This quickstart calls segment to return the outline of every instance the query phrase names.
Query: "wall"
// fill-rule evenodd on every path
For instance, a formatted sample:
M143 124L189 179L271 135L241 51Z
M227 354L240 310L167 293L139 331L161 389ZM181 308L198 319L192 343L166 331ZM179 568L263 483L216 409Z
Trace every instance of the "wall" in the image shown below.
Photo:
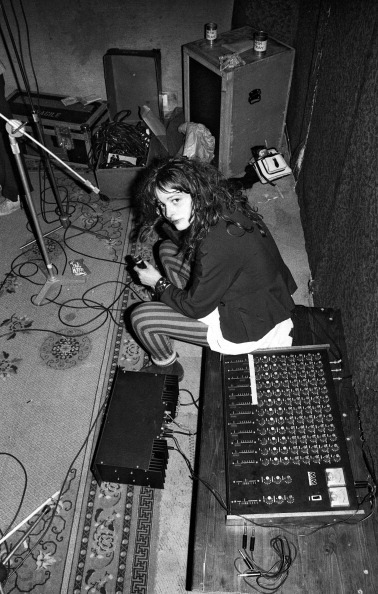
M141 50L161 49L162 59L162 90L168 92L177 92L178 104L182 105L181 45L203 38L205 22L217 21L219 33L231 29L231 20L233 0L163 0L66 0L60 3L53 0L31 0L23 2L26 19L22 15L21 2L3 0L5 14L18 46L18 35L15 15L18 19L27 74L32 91L37 90L30 61L28 57L27 26L29 31L31 52L36 78L41 92L78 96L83 96L95 93L106 99L102 58L109 48L117 48ZM17 64L5 21L2 17L0 21L4 44L0 42L0 58L8 68L6 75L6 94L17 88L9 63ZM11 51L7 57L6 47ZM20 86L26 88L21 79Z

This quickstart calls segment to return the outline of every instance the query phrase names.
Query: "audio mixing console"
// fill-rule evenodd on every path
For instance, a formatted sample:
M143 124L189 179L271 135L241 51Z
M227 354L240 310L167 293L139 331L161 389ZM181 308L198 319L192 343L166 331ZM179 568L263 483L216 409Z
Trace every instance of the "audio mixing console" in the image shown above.
M364 512L358 508L353 479L334 383L327 345L318 345L255 352L253 355L223 356L222 360L227 488L227 524L243 523L242 515L260 524L277 521L304 522L347 518Z

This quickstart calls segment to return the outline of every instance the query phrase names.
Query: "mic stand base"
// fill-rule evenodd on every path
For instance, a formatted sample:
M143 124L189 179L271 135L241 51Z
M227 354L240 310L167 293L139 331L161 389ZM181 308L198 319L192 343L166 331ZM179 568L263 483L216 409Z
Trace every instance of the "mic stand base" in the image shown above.
M82 277L73 279L66 278L62 276L55 276L51 278L47 277L44 285L34 301L34 304L39 306L47 295L50 290L57 286L64 286L82 284L86 283L86 279Z

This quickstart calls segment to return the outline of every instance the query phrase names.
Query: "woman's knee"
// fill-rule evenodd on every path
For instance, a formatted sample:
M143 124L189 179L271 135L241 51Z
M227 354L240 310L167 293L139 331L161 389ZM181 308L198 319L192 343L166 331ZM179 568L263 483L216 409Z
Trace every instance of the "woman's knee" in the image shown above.
M168 239L161 242L159 246L159 258L163 265L167 259L171 259L172 257L176 258L178 254L178 248L172 241Z

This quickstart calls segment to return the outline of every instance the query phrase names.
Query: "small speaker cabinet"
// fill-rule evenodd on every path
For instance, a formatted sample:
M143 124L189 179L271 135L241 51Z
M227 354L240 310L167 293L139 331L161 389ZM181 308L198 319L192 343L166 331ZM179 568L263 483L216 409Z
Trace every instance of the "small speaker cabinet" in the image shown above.
M253 48L253 39L254 29L248 26L221 34L211 46L205 38L183 46L184 98L185 121L204 124L215 138L216 146L215 163L226 177L242 174L252 156L251 151L252 146L264 145L281 150L289 94L294 60L294 49L272 38L268 38L267 49L264 54L257 54ZM221 69L221 57L237 53L245 64L229 69Z

